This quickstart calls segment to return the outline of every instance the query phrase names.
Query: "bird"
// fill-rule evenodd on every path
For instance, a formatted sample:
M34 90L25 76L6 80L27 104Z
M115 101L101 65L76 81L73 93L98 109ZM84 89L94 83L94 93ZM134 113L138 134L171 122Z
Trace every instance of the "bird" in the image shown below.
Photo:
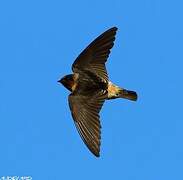
M66 75L57 81L60 83L71 92L68 98L69 105L73 120L76 127L83 141L88 148L96 157L100 157L101 134L100 111L105 101L110 99L123 98L134 101L138 100L137 99L137 93L118 86L113 83L109 79L106 67L106 63L112 48L114 44L117 27L112 27L104 32L93 41L81 52L72 65L73 74Z

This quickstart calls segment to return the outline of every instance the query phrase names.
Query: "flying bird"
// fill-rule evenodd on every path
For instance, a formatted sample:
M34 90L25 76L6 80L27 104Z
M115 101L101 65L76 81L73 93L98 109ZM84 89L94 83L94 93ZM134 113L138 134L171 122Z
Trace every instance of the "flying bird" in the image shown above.
M58 81L60 83L68 89L71 93L68 97L69 105L74 122L79 133L82 139L88 148L96 157L100 156L101 133L101 129L100 118L99 113L103 105L105 100L119 98L123 98L135 101L137 100L137 93L117 86L110 81L108 75L105 64L109 56L111 48L113 47L117 28L113 27L103 33L87 46L76 59L72 65L72 69L73 73L65 76Z

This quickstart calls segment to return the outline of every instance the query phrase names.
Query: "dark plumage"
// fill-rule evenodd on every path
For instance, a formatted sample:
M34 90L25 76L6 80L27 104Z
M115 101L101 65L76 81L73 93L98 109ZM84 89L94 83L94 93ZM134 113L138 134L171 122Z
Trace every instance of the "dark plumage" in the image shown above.
M107 72L105 64L110 53L111 48L113 47L117 28L113 27L102 34L98 37L77 57L72 66L73 74L67 75L60 79L58 82L62 83L71 93L68 98L69 102L69 106L71 111L74 122L81 137L86 145L89 149L95 156L99 157L100 147L101 131L100 118L99 113L105 100L107 99L124 98L135 101L137 100L137 96L136 92L127 90L119 87L115 85L109 81Z

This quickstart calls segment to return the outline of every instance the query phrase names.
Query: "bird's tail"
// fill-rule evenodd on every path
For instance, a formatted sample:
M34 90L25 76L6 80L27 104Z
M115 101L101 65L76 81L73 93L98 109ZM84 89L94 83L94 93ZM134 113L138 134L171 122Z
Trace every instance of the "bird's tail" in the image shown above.
M136 92L134 91L132 91L124 89L120 89L119 92L119 97L134 101L136 101L138 97Z

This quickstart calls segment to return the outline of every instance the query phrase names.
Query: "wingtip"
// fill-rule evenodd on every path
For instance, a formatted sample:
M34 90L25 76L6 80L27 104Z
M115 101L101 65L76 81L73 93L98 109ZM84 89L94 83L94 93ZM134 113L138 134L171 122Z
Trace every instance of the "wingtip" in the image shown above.
M114 26L110 28L105 31L104 33L107 32L115 32L119 29L115 26Z
M109 29L116 31L119 29L115 26Z
M95 155L94 153L95 157L99 158L100 157L100 153L95 153Z
M96 150L92 149L89 148L89 149L95 157L99 158L100 156L100 149Z

